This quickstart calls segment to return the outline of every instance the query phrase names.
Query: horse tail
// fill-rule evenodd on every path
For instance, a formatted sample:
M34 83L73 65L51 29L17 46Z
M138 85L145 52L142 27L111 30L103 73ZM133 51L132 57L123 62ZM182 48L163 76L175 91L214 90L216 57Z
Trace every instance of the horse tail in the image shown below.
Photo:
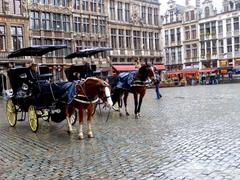
M120 103L119 102L121 102L121 98L122 96L124 91L123 90L119 88L114 88L116 89L113 89L111 97L113 102L113 105L115 105L118 101L120 108L122 105L122 103Z

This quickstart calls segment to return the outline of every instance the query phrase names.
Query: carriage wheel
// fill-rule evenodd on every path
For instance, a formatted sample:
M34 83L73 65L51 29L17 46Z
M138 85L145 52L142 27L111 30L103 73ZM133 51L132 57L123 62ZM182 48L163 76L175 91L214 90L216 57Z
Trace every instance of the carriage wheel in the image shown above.
M34 133L35 132L38 130L38 120L35 108L33 105L30 105L28 109L28 118L30 127Z
M77 112L76 109L70 118L71 124L74 125L76 123L77 119L78 110Z
M17 114L15 106L12 100L13 99L8 99L6 105L6 107L7 119L10 125L10 126L14 127L16 125L17 119Z

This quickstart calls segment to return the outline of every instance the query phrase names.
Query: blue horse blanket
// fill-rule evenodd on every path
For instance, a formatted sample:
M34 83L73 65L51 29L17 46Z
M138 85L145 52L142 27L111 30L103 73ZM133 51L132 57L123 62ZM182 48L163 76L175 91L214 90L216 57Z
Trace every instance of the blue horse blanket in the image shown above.
M136 76L136 72L134 70L133 72L129 72L121 73L119 74L117 79L117 83L116 87L122 89L128 89L126 90L130 89L131 86L134 80L135 74Z

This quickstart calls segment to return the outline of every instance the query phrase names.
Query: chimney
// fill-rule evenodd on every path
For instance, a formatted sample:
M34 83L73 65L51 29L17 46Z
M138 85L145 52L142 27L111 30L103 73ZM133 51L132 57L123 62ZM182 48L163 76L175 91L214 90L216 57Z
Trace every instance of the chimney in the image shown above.
M196 0L196 8L200 8L200 0Z

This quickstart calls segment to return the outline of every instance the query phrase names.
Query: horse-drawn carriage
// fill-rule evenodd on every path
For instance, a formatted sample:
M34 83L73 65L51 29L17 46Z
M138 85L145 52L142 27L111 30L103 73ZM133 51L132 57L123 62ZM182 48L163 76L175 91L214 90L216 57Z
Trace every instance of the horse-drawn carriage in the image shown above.
M7 119L10 125L15 127L17 120L25 120L26 116L26 113L28 113L28 118L29 124L33 132L37 132L39 125L38 119L41 118L47 121L51 116L51 120L55 122L61 122L66 118L65 113L65 105L69 100L66 94L66 89L71 89L74 85L66 82L51 82L50 79L52 75L48 70L48 68L41 65L38 72L34 71L31 67L24 67L12 68L8 70L8 74L12 90L7 92L8 96L6 105ZM53 46L49 46L34 46L18 50L12 53L8 56L9 58L23 56L41 56L49 52L67 47L64 45ZM76 120L76 113L71 119L74 124ZM18 119L18 115L21 115L20 119Z

